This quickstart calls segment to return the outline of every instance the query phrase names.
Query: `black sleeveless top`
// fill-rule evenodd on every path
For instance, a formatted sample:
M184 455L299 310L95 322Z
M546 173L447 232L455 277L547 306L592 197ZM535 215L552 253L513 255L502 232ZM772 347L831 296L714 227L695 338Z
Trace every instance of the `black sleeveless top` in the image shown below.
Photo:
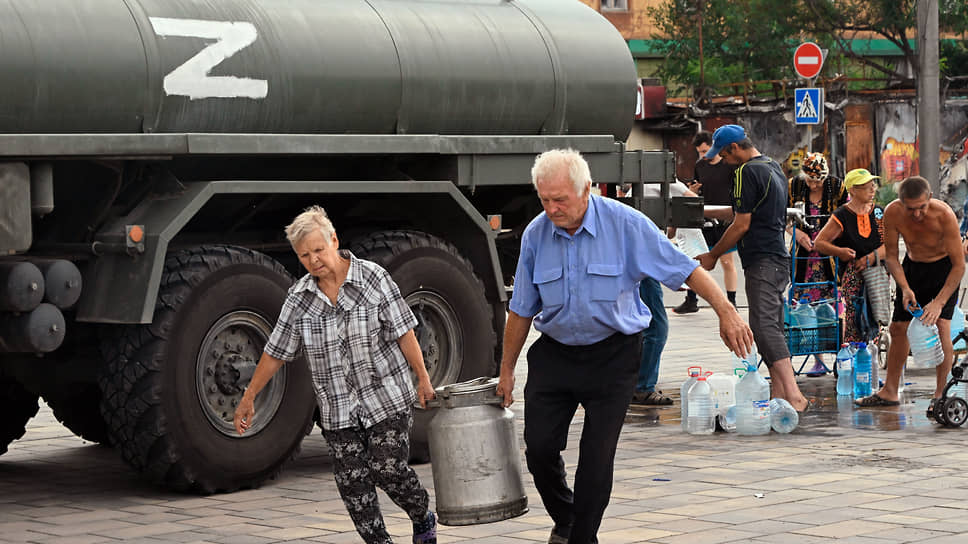
M874 251L882 245L883 221L883 209L879 206L873 206L869 214L865 216L859 216L844 204L835 210L832 219L837 221L843 230L840 236L832 242L835 246L853 249L858 257L866 255Z

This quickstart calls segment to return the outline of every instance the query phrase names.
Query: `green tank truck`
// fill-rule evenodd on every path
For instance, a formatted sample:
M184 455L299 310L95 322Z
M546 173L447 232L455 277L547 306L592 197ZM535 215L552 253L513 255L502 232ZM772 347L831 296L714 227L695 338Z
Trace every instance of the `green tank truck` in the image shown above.
M636 70L624 40L604 18L576 0L350 0L336 3L313 0L91 0L84 2L9 0L0 5L0 321L0 451L24 434L41 396L64 425L85 440L113 445L126 463L154 482L175 489L207 493L256 486L278 473L313 426L315 406L306 365L286 364L257 400L258 422L243 438L233 432L232 417L293 279L302 273L281 228L309 204L326 207L345 247L389 270L418 318L417 335L434 385L495 374L521 230L541 210L528 177L535 154L553 147L573 147L586 155L597 181L608 187L633 184L632 203L663 226L675 215L684 226L701 218L701 200L668 198L675 167L672 153L624 150L635 106ZM414 452L425 448L425 414L414 427ZM643 183L660 183L663 198L641 199Z

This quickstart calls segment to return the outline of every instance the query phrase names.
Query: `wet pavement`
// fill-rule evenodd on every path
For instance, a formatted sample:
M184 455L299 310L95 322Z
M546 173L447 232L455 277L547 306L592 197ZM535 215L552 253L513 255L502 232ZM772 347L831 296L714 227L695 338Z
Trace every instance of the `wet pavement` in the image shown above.
M964 446L968 428L943 428L924 415L934 382L931 372L909 372L902 405L862 410L835 396L835 377L797 378L802 390L815 401L793 433L751 437L722 433L695 437L680 430L678 392L686 367L698 364L714 372L730 372L733 360L719 341L714 313L706 307L695 314L670 316L671 333L660 371L659 387L675 398L675 405L658 408L631 407L617 452L612 498L599 534L601 544L756 542L760 543L841 542L870 543L897 542L968 543L968 518L961 516L968 496L968 451ZM172 543L360 542L337 495L326 445L317 432L305 440L300 457L260 489L204 497L171 493L147 484L125 466L111 449L85 443L59 425L45 406L0 461L0 542L65 543L125 542ZM531 511L514 519L476 526L440 527L439 542L472 542L486 544L532 544L547 541L551 523L526 472L523 477ZM397 542L410 541L410 522L384 495L380 495L388 525ZM570 474L574 472L582 411L572 424L565 458ZM521 399L528 365L522 357L517 370L516 398ZM431 465L415 467L433 497ZM512 405L520 435L524 408L520 401ZM675 307L683 295L667 292L666 303Z
M935 419L927 417L927 410L934 387L934 371L926 371L913 376L908 376L907 386L908 390L901 394L901 405L869 408L859 408L854 405L852 396L837 396L836 391L836 381L832 374L822 377L799 377L798 382L802 391L811 401L811 407L805 414L801 414L796 433L806 435L813 434L831 436L843 431L858 430L943 432L957 428L939 426ZM678 408L680 404L678 389L665 393L674 400L676 410L671 410L666 407L654 408L632 405L627 417L627 423L643 425L679 425L681 420Z

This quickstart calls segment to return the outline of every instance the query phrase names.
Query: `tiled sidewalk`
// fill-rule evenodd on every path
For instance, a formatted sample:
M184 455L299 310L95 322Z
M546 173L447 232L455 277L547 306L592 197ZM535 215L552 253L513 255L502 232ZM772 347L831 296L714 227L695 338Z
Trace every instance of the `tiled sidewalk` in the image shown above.
M819 401L793 434L750 437L720 434L698 438L679 431L679 405L657 409L631 408L619 447L612 500L599 536L603 544L650 542L672 543L773 542L786 544L834 541L864 543L925 542L968 543L968 518L961 517L968 492L966 429L941 429L923 416L928 376L912 376L908 395L918 400L893 409L859 411L830 397L834 378L800 378L805 391ZM359 542L335 488L325 445L318 432L305 440L301 457L260 489L203 497L173 494L143 483L110 449L86 444L60 426L45 407L29 426L27 435L0 457L0 542L72 543L119 542L215 542L237 544L276 542ZM698 363L720 371L731 368L731 359L719 340L714 315L708 308L687 316L670 315L672 330L660 375L660 388L676 394L686 366ZM440 528L440 543L523 544L545 542L551 527L527 474L523 475L532 510L519 518L485 525ZM398 542L410 542L410 524L403 513L382 496L387 521ZM579 411L565 457L573 472L581 423ZM432 486L431 465L416 466L424 485ZM524 386L526 362L519 363L517 388ZM667 305L678 305L680 294L668 294ZM513 405L521 432L521 402Z

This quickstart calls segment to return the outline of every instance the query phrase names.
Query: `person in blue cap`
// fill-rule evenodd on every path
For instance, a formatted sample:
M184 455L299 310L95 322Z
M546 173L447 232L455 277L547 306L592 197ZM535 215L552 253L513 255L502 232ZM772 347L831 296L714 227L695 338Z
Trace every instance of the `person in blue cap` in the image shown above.
M809 403L800 390L796 381L783 326L784 292L790 281L790 257L787 251L784 235L788 194L787 179L779 163L758 151L747 136L743 126L729 124L718 128L713 135L713 145L706 154L707 159L719 155L729 164L736 165L732 192L734 219L720 240L709 252L696 257L706 270L713 270L718 259L735 245L739 254L744 271L749 313L749 322L758 350L770 372L772 397L785 399L799 412L806 411Z

